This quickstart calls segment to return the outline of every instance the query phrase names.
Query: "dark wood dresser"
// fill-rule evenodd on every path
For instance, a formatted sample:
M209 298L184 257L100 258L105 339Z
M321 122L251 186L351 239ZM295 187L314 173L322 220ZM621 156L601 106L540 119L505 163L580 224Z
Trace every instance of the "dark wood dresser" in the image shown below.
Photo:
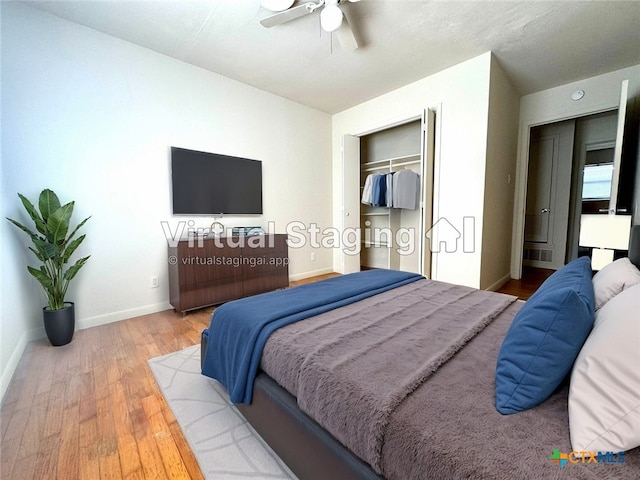
M289 283L287 235L282 234L240 237L197 238L188 240L180 240L177 245L168 247L170 303L177 311L183 312L221 303L248 296L288 287Z

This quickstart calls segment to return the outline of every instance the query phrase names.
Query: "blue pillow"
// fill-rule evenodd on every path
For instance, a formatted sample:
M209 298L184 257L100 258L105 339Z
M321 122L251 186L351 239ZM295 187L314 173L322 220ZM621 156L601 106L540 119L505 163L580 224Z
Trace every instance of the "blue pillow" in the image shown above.
M495 378L496 398L496 409L503 414L511 414L534 407L548 398L561 383L570 370L593 325L594 319L594 293L592 279L591 260L587 257L579 257L551 275L522 307L515 317L503 341L498 356Z

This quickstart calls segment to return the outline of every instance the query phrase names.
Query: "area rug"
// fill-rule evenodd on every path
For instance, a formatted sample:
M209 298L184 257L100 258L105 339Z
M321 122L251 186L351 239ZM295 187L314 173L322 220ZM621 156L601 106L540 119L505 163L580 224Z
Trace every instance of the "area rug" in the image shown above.
M183 350L159 357L152 358L148 362L162 393L178 422L197 460L203 474L207 480L248 479L296 479L293 474L244 418L230 401L225 389L216 381L200 374L200 347L197 345Z

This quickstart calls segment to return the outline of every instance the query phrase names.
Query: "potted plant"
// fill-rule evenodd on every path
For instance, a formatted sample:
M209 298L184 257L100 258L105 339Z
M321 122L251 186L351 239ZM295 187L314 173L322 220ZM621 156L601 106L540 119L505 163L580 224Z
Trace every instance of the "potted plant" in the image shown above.
M27 265L28 271L36 278L43 288L48 300L48 305L43 308L44 325L47 336L52 345L59 346L67 344L72 340L75 327L74 303L64 300L70 283L90 256L78 259L72 266L67 266L72 255L85 238L84 234L74 239L75 235L90 217L85 218L69 233L70 222L74 206L74 200L62 206L57 196L51 189L44 189L39 196L38 209L25 197L18 193L24 207L35 225L36 232L13 219L6 219L29 236L33 244L30 249L42 264L39 269Z

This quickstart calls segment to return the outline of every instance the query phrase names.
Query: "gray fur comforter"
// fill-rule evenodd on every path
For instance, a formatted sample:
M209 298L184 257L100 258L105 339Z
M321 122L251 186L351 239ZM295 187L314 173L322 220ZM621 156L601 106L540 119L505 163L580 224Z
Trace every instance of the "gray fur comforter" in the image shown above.
M530 478L637 478L639 456L637 451L629 453L626 464L567 465L561 469L548 459L554 450L570 452L566 387L538 407L516 415L502 416L495 410L494 389L495 362L502 339L521 304L514 297L428 280L422 280L285 327L272 334L265 347L260 367L299 400L300 408L387 479Z

